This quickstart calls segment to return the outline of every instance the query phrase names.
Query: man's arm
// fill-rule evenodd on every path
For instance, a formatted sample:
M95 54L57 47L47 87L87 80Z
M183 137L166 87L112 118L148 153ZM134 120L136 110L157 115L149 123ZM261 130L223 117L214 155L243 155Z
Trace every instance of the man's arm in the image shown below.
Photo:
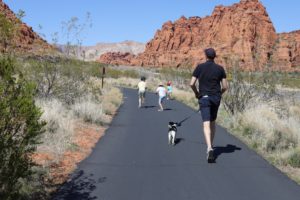
M198 91L196 86L197 78L193 76L190 83L190 86L194 93L197 99L198 98L199 100L200 96L200 95Z
M222 91L221 89L222 94L226 91L228 90L228 83L226 78L223 78L221 82Z

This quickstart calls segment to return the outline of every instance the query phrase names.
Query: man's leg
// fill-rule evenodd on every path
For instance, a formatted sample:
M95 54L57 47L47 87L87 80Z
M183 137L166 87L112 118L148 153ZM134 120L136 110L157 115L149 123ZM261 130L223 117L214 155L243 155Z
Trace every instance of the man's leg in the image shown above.
M213 136L212 133L213 133L211 129L211 122L209 121L205 121L203 124L204 133L207 146L207 159L208 163L210 163L214 162L214 154L212 146L212 140Z
M213 122L210 122L210 126L211 136L211 144L213 147L213 143L215 135L215 131L216 127L215 129L216 124L215 121L211 121Z
M211 97L211 99L213 102L211 105L210 113L211 113L210 125L211 135L211 141L213 147L213 143L215 136L216 126L216 122L218 110L219 109L220 101L218 98Z
M207 149L208 151L212 149L212 136L211 123L210 121L206 121L204 122L203 123L203 129L206 142L207 146Z

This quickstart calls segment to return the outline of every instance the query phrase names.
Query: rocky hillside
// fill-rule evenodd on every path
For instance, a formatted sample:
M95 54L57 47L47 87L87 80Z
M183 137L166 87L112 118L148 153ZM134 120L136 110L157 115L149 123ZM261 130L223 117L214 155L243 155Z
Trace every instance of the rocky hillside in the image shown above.
M208 47L212 47L217 50L218 58L218 62L230 68L233 59L239 60L240 66L246 70L261 70L267 66L271 65L274 69L279 70L292 71L299 70L300 62L300 31L289 33L277 34L265 8L259 0L243 0L231 6L217 6L210 17L192 17L188 18L182 17L174 22L169 21L164 24L161 29L157 31L153 39L147 43L145 51L137 56L132 56L126 55L127 58L131 56L130 65L153 66L161 66L190 67L205 60L203 50ZM124 55L108 54L100 57L99 61L106 63L114 63L123 64Z
M78 52L77 56L79 59L83 59L89 61L94 61L98 59L101 55L109 52L112 53L118 53L116 52L125 53L129 53L133 55L136 55L143 52L145 49L145 45L146 44L133 41L122 41L124 42L114 43L99 43L94 46L84 46L80 48L78 48L79 54ZM58 48L64 53L65 53L65 49L63 45L62 45Z
M22 53L43 53L48 50L54 50L54 48L50 45L37 34L33 31L33 29L24 23L16 17L16 16L6 4L1 0L0 1L0 16L2 23L0 26L0 32L2 40L0 43L0 48L2 52L6 49L10 49L17 52ZM8 40L6 36L3 36L4 29L4 21L9 23L13 25L13 32L10 28L10 35ZM6 37L7 42L4 42L4 41L3 37Z

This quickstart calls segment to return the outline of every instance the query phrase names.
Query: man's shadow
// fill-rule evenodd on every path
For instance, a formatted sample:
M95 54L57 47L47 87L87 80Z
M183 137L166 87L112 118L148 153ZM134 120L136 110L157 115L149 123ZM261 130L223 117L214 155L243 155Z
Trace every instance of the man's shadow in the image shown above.
M142 108L147 109L152 108L156 108L158 106L142 106Z
M214 158L215 156L214 162L216 162L216 161L221 154L228 153L234 153L236 151L240 151L241 149L241 148L234 145L229 144L228 143L226 147L219 147L221 146L214 147Z

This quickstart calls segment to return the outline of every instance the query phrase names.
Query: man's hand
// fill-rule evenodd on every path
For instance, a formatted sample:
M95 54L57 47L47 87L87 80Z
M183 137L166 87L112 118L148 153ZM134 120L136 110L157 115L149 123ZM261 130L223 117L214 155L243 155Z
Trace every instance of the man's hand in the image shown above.
M196 98L199 99L200 97L200 95L197 89L195 83L196 85L197 79L197 78L193 76L191 80L190 85L194 93Z
M228 83L226 79L222 79L221 83L222 91L221 89L222 94L226 92L228 89Z

